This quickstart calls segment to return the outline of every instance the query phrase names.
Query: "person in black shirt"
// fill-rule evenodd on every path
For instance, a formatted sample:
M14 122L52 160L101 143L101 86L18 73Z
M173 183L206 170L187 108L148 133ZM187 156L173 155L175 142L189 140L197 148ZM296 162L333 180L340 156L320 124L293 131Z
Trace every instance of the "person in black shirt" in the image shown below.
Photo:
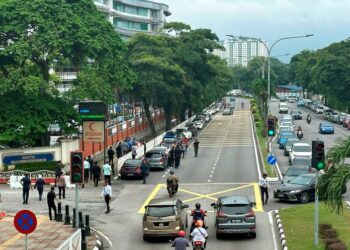
M112 145L107 152L109 160L109 163L112 164L113 162L114 155L115 153L113 149L112 150Z
M25 174L25 177L22 178L20 182L23 187L23 204L28 204L29 192L30 187L31 189L31 181L28 174Z
M93 177L93 181L96 188L98 186L98 182L101 175L101 169L99 165L98 166L98 162L95 162L95 163L92 168Z
M45 183L45 181L43 180L41 175L40 174L37 180L36 179L36 183L34 187L35 188L37 188L39 195L39 201L43 200L42 199L42 196Z
M90 179L91 181L93 177L92 172L92 167L94 162L91 155L89 155L87 159L88 163L89 161L90 167Z
M56 197L56 195L54 189L56 188L52 187L51 186L51 190L48 192L47 197L48 206L49 210L49 216L51 221L52 219L51 209L53 209L54 213L54 217L56 220L57 214L56 206L55 204L55 200L58 201Z
M117 158L120 158L122 155L122 151L121 142L119 142L116 148L116 152Z

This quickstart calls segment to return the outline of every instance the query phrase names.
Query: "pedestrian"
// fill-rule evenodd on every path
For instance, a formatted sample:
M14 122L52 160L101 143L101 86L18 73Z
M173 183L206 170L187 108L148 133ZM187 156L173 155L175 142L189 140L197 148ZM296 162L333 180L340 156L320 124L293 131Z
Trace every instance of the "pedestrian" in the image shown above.
M55 186L56 186L57 181L60 176L62 172L61 164L59 164L60 162L60 160L56 167L55 172Z
M108 154L109 164L112 164L113 162L115 152L114 151L112 148L112 147L111 145L107 153Z
M38 191L39 197L39 201L43 200L42 199L42 196L44 188L45 182L43 178L42 179L42 175L39 175L37 180L36 181L34 188L36 188Z
M195 157L197 157L198 156L199 142L196 138L193 144L194 146Z
M84 183L88 183L89 178L90 168L91 167L89 162L87 157L84 161Z
M89 155L87 161L88 159L88 161L90 165L90 180L92 180L92 167L94 162L91 155Z
M125 140L121 143L122 155L123 155L127 154L129 150L129 146L127 142Z
M51 190L48 192L47 196L47 200L49 212L49 216L50 220L52 220L52 216L51 209L53 209L54 213L54 218L56 221L57 213L55 202L55 200L58 202L54 189L56 188L52 187L51 186Z
M92 169L93 174L93 178L94 186L96 187L98 186L98 182L101 175L101 170L100 166L99 166L97 161L96 161Z
M173 167L174 161L174 152L175 148L174 145L173 145L170 150L168 156L168 167Z
M264 173L262 178L260 178L259 183L261 194L262 204L267 204L267 203L269 196L268 192L269 186L268 182L267 181L267 175L268 174ZM264 200L264 195L266 195L265 198Z
M59 198L60 200L62 196L64 200L65 198L65 192L66 184L65 177L62 173L61 175L57 182L57 185L59 189Z
M175 148L174 152L175 168L178 168L180 164L180 160L183 152L182 153L182 149L181 149L179 144L177 144L177 146Z
M178 231L178 236L172 243L171 247L175 247L175 250L183 250L187 249L188 246L189 248L189 243L188 239L185 238L186 232L182 230Z
M149 169L149 168L145 160L142 160L141 167L140 166L141 170L141 171L143 182L143 184L146 184L146 180Z
M137 146L135 145L133 145L131 149L132 151L132 159L135 159L137 155Z
M122 155L122 151L121 142L119 142L116 148L116 152L117 158L120 158Z
M102 191L101 196L104 196L105 201L106 205L106 209L105 213L109 213L110 211L110 205L109 205L112 195L112 189L108 182L106 181L105 180L105 185Z
M104 176L104 180L108 182L109 185L111 185L111 174L112 170L110 164L109 166L108 162L105 162L105 163L102 168L102 171Z
M29 191L32 187L31 186L31 181L29 177L29 175L27 172L24 177L21 179L20 184L22 185L23 189L23 194L22 192L23 200L23 204L28 204L29 195Z

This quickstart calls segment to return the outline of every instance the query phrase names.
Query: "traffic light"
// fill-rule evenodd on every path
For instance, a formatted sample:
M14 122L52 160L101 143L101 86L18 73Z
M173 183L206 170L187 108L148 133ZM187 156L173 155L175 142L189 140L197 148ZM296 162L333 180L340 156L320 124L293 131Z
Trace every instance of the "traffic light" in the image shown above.
M70 156L71 162L70 175L72 184L82 184L84 181L84 174L83 157L83 153L80 151L73 151Z
M267 125L268 129L268 136L275 136L275 121L276 121L274 117L269 117L268 120L267 124L268 126Z
M319 171L325 168L325 159L324 146L324 142L322 141L312 141L312 168L314 168Z

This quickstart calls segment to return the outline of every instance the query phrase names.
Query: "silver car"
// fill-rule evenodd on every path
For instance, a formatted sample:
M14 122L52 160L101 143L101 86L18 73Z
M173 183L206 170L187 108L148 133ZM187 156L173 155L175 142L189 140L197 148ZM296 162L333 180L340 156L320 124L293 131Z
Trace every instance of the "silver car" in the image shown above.
M167 147L156 147L146 153L145 158L146 161L149 166L149 168L157 168L166 169L167 165Z

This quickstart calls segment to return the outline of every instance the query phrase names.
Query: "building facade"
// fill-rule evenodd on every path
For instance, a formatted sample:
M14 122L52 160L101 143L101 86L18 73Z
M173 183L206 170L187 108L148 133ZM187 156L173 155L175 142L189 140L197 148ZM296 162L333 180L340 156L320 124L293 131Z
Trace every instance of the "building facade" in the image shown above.
M93 0L95 4L100 11L105 14L106 18L110 21L119 33L122 39L126 40L132 36L136 33L140 32L144 32L152 34L156 34L163 26L166 20L166 17L170 15L169 8L166 4L143 0Z
M256 39L244 38L233 38L225 41L221 41L218 43L226 49L224 50L215 49L213 53L214 54L227 61L228 65L233 67L234 66L239 65L244 67L248 66L249 61L256 57L267 57L268 53L267 50L262 42Z
M284 97L294 97L303 98L303 88L300 86L290 84L288 85L278 85L276 88L275 92L276 94L279 98Z

